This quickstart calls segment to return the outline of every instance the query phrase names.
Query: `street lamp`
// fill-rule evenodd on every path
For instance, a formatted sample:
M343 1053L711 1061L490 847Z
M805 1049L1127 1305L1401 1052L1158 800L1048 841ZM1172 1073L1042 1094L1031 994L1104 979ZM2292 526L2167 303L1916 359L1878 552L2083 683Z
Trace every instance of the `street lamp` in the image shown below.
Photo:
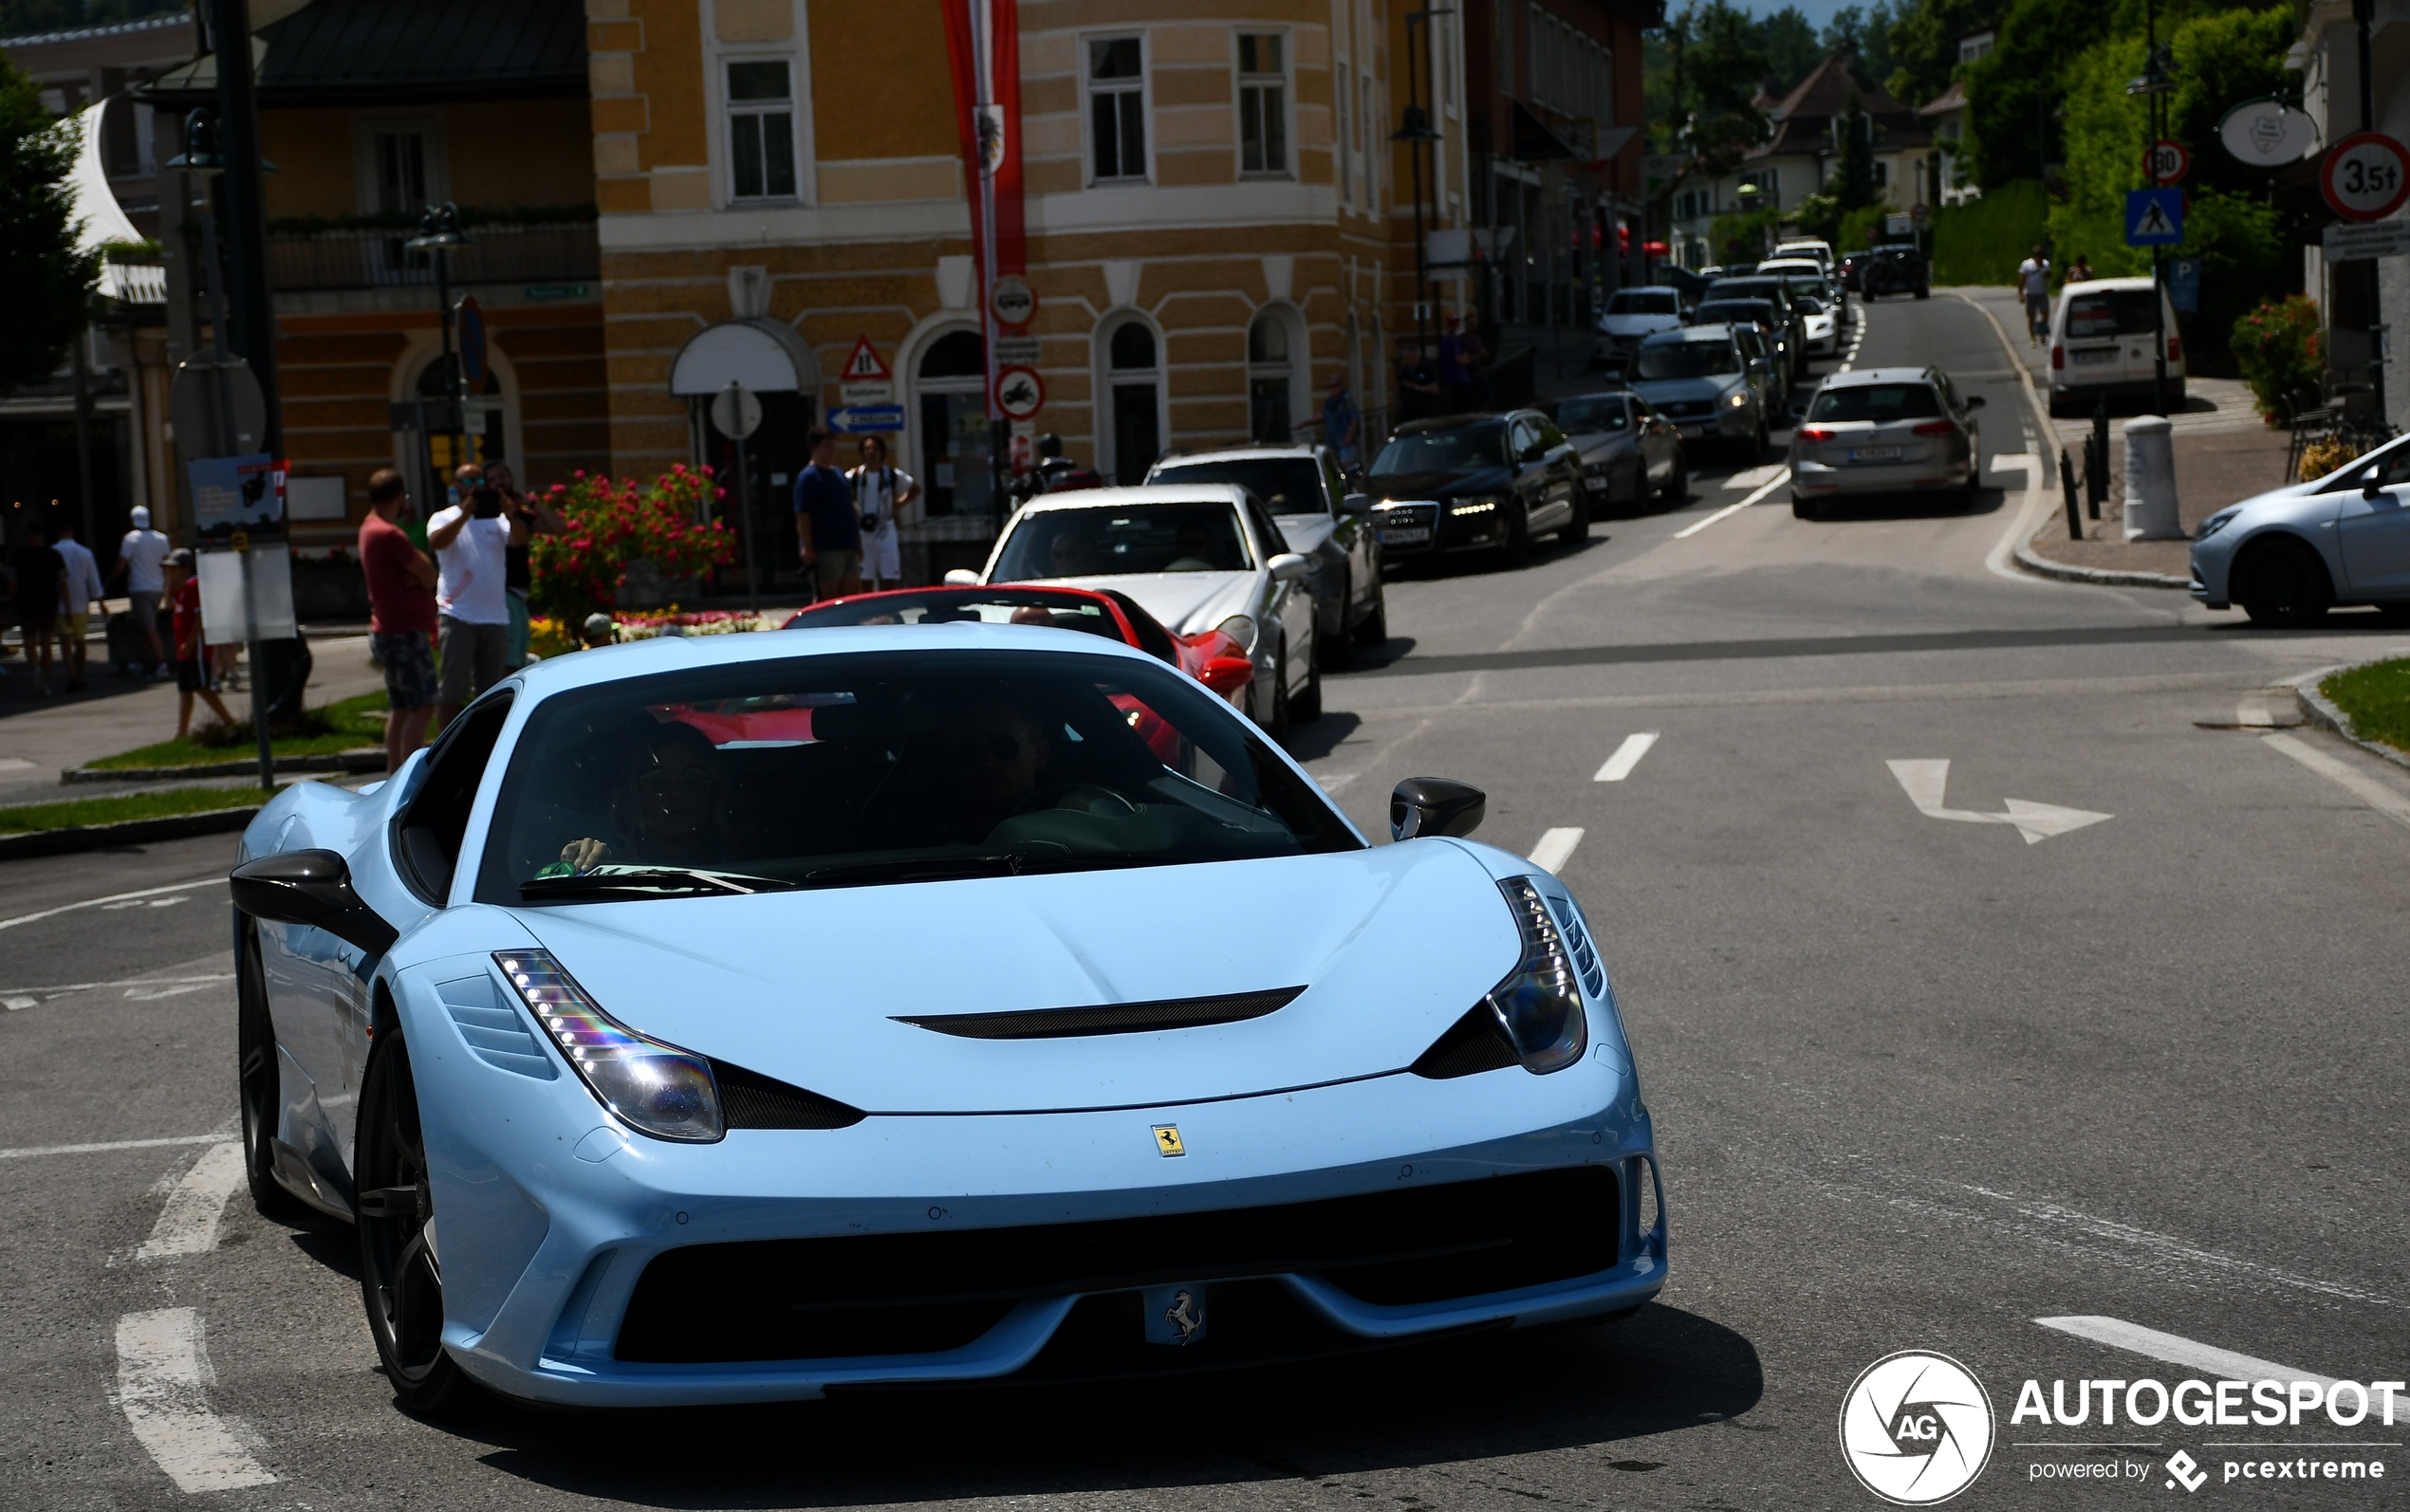
M1417 338L1416 361L1422 361L1427 335L1427 264L1422 196L1422 144L1441 140L1441 134L1433 128L1429 113L1421 101L1421 72L1415 61L1415 28L1454 11L1429 8L1404 16L1408 26L1406 69L1410 99L1402 113L1400 128L1390 135L1390 141L1408 145L1413 196L1416 279L1414 303Z
M407 250L433 253L438 282L438 308L444 378L448 392L447 429L453 463L456 465L464 450L463 378L454 353L452 306L449 295L450 257L454 249L473 244L471 239L461 229L457 206L448 201L440 207L429 206L422 211L417 235L404 243Z

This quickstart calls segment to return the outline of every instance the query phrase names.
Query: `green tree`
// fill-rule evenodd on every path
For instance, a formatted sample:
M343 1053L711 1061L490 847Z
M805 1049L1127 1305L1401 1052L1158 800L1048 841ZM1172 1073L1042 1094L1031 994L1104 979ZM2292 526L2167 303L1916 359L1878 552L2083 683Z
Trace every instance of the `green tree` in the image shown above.
M2071 84L2068 72L2077 59L2097 44L2123 29L2113 9L2095 0L2015 0L2000 24L1993 53L1968 66L1965 76L1970 99L1968 142L1975 181L1986 190L2016 179L2041 176L2041 163L2064 161L2062 124L2051 118Z
M1823 61L1825 54L1815 27L1795 6L1788 5L1765 18L1760 26L1761 46L1768 60L1768 70L1778 83L1777 95L1786 94L1803 81Z
M1847 95L1844 111L1834 121L1835 144L1829 179L1839 210L1844 213L1865 207L1874 201L1872 124L1863 108L1859 92L1853 88Z
M78 252L69 178L74 157L75 138L43 109L34 81L0 57L0 287L9 290L11 340L0 345L0 390L41 381L58 371L74 339L88 323L90 295L100 270L98 254Z
M1888 31L1891 69L1873 76L1886 79L1886 88L1902 101L1916 106L1931 100L1945 90L1958 66L1958 43L1963 36L1998 27L2007 0L1918 0L1904 8Z
M1752 101L1770 65L1761 30L1752 17L1723 0L1711 0L1704 8L1687 7L1683 14L1690 20L1691 43L1686 63L1686 82L1694 107L1702 113L1723 115L1753 113Z

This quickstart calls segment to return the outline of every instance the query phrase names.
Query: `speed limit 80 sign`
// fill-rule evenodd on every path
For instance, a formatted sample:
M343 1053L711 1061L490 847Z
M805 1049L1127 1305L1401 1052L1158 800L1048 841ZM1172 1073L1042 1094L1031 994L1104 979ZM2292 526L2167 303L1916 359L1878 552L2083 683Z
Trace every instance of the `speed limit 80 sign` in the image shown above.
M2355 135L2338 142L2328 155L2322 171L2321 185L2325 199L2338 214L2352 221L2368 222L2384 218L2410 199L2410 153L2392 138L2374 132Z

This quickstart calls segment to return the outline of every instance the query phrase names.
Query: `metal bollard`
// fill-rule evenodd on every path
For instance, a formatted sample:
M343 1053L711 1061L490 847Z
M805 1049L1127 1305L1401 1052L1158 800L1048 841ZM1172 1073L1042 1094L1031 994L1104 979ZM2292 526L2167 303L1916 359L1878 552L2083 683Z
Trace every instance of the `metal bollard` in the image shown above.
M2109 433L2105 397L2096 400L2091 436L2086 442L2086 474L2088 514L2093 521L2101 518L2101 507L2108 496L2109 483Z
M2080 541L2084 539L2083 521L2078 507L2076 483L2072 463L2067 451L2063 446L2059 457L2066 514L2070 539Z

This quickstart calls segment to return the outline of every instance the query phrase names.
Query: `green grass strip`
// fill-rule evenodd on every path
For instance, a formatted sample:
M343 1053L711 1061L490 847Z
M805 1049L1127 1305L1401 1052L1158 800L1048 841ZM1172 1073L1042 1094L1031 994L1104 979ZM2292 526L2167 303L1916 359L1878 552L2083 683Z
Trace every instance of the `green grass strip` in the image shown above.
M2333 674L2323 681L2320 691L2345 714L2356 736L2410 752L2410 657L2368 664Z
M12 834L186 815L251 806L264 802L267 797L257 787L188 787L45 803L0 807L0 834Z
M372 691L307 710L302 718L306 731L277 736L270 747L275 757L329 755L383 743L384 727L381 715L387 704L383 691ZM98 759L88 764L91 768L111 769L200 765L255 758L256 747L249 723L216 732L207 744L193 738L165 741Z

